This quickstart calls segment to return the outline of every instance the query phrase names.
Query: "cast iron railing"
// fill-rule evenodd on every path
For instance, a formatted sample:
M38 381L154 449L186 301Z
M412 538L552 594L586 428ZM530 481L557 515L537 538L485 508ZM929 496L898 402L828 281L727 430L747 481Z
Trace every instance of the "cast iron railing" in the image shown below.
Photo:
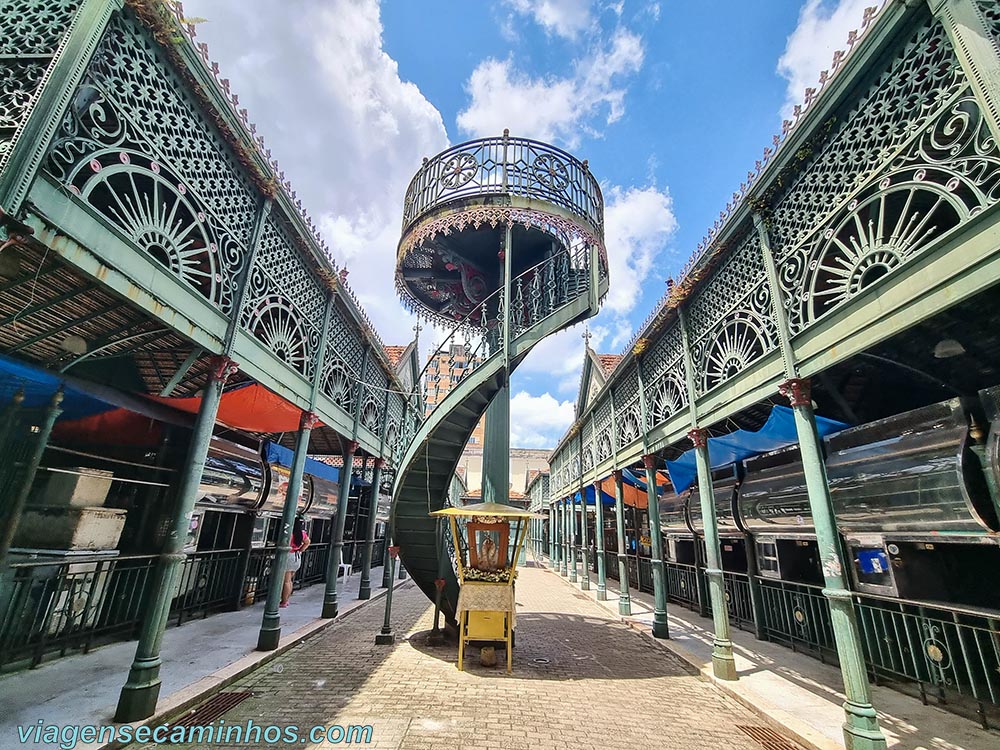
M53 561L14 563L0 579L0 666L28 660L35 667L49 654L88 650L95 645L135 637L141 625L146 602L158 560L157 555L126 555L113 557L93 555ZM171 604L170 621L178 626L195 617L264 601L275 557L274 547L219 550L190 553L182 563L177 593ZM315 542L304 552L302 564L294 579L297 588L324 581L329 544ZM345 559L354 559L359 572L365 542L348 542ZM373 569L381 565L385 540L377 539L373 548Z
M476 140L457 145L425 161L408 186L405 197L403 220L403 232L425 213L458 199L492 195L510 195L546 201L585 219L601 235L603 224L603 200L598 182L590 172L587 165L566 152L547 144L523 138L496 137Z

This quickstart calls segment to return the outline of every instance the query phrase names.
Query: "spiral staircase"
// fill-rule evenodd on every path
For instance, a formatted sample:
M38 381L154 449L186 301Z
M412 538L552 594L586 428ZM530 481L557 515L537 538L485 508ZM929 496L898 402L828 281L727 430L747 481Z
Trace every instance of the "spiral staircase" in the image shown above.
M463 363L461 369L445 368L453 386L401 450L402 454L393 489L392 534L401 561L415 582L432 601L436 598L436 581L444 570L441 609L453 623L459 587L451 564L442 565L442 555L449 555L436 520L427 514L446 505L452 478L469 437L495 397L509 398L508 377L533 347L545 337L596 314L608 286L607 260L603 240L603 202L597 181L583 162L560 150L540 142L509 137L505 136L462 143L425 162L408 187L396 271L396 286L405 304L449 332L428 362ZM431 389L426 367L418 382Z

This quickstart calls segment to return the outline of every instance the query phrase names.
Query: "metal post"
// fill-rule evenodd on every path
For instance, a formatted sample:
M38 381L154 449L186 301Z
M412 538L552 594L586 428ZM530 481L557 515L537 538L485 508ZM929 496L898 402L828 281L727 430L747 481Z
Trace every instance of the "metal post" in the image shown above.
M568 555L566 543L566 522L565 508L566 498L558 500L556 506L559 553L559 571L562 576L568 577Z
M568 569L570 582L577 582L578 578L576 532L576 517L575 498L571 495L567 501L568 531Z
M625 534L623 488L623 475L621 470L615 470L613 474L615 483L617 542L617 555L619 574L619 613L630 617L631 613L627 552L625 545Z
M35 477L55 421L61 412L61 403L63 399L63 391L61 385L53 395L38 427L38 432L24 437L35 441L25 466L22 478L6 512L0 518L0 570L3 570L9 550L18 526ZM6 427L15 432L23 392L19 391L7 415L9 420ZM25 412L20 410L21 416Z
M399 548L396 546L389 546L388 548L390 570L388 592L387 591L383 626L380 631L375 637L375 645L390 645L394 643L394 636L391 626L391 611L395 574L395 566Z
M342 558L344 530L345 530L347 509L354 463L354 457L359 445L356 441L348 441L345 447L339 487L337 511L333 536L331 540L326 576L324 597L321 618L326 619L336 618L338 612L338 576Z
M549 520L548 527L548 541L549 567L554 570L558 569L557 548L555 541L555 506L550 504L548 511Z
M588 517L585 487L581 485L580 492L581 499L580 522L580 555L582 566L582 575L580 581L580 587L582 591L586 591L590 590L590 571L588 525Z
M269 651L277 648L281 634L279 606L284 580L284 574L289 556L293 524L299 501L306 458L308 451L311 431L319 422L318 416L309 410L302 414L283 508L282 523L271 573L263 618L258 638L257 651Z
M595 525L598 580L596 597L598 601L607 601L606 568L604 534L604 520L602 494L599 481L594 481L595 499Z
M688 434L695 447L700 499L703 521L706 552L706 570L712 607L714 630L712 660L713 672L716 677L726 680L737 680L737 675L730 634L730 626L725 598L725 591L713 485L711 476L707 432L703 429L693 428Z
M652 632L656 638L669 638L666 615L666 583L663 556L662 531L660 525L658 507L659 503L656 481L656 456L652 454L644 454L643 459L646 472L648 507L652 553L651 561L654 593L654 610Z
M792 378L779 385L779 392L788 398L793 409L808 497L816 534L825 586L823 593L829 601L831 617L847 700L844 705L846 720L843 726L846 747L852 750L885 750L887 744L873 707L853 600L845 576L845 562L841 549L829 489L821 443L816 427L811 398L810 382L806 379Z
M372 496L369 517L369 522L366 537L362 565L362 570L358 598L365 601L371 597L371 568L374 543L381 473L385 463L384 458L375 459L372 482Z
M180 566L185 558L183 550L207 455L224 384L239 368L229 357L217 356L212 358L209 378L203 390L202 402L194 426L186 464L178 480L176 501L171 529L164 546L151 590L151 597L128 678L121 691L115 715L115 722L131 722L147 718L154 713L160 689L160 648L172 601L177 589Z
M503 286L503 320L499 321L503 327L503 353L505 365L502 377L503 381L497 393L487 407L485 415L485 442L483 454L482 493L483 502L507 503L509 498L510 480L510 345L512 338L511 324L512 316L511 306L512 226L508 224L505 230L503 245L498 255L500 261Z
M387 532L383 544L383 573L382 577L381 588L389 588L391 584L390 558L389 551L389 535Z

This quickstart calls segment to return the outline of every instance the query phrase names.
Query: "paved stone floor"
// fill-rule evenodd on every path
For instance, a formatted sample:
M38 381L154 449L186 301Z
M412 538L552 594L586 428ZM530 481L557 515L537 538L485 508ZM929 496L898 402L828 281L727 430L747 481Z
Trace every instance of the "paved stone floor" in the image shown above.
M260 725L372 725L371 743L254 743L249 746L303 748L362 747L424 750L433 748L504 749L669 747L673 750L759 750L763 747L736 726L762 726L754 715L698 676L675 656L654 646L587 597L573 591L547 570L522 568L517 585L518 619L513 676L502 667L480 667L476 650L466 661L467 672L456 670L456 646L427 646L424 634L432 625L433 610L417 588L397 591L392 612L398 641L392 648L373 645L384 612L381 606L368 607L308 640L226 689L249 692L253 695L221 716L227 725L244 725L249 719ZM212 748L247 747L249 743L211 743Z

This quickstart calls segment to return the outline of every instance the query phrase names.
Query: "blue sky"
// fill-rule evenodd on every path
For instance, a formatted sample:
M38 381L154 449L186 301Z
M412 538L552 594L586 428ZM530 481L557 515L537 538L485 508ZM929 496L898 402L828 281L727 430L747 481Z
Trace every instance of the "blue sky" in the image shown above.
M197 21L198 41L204 41L318 224L386 343L404 343L411 338L413 321L394 300L392 270L405 186L423 158L468 138L498 134L507 126L513 135L545 139L588 159L604 190L612 288L604 309L590 325L598 352L620 352L664 291L664 280L678 271L781 126L781 121L859 25L864 8L879 0L718 0L709 3L678 0L290 0L280 4L222 0L186 0L185 15ZM552 447L571 421L583 352L582 326L543 341L514 375L512 409L512 444L519 447Z

